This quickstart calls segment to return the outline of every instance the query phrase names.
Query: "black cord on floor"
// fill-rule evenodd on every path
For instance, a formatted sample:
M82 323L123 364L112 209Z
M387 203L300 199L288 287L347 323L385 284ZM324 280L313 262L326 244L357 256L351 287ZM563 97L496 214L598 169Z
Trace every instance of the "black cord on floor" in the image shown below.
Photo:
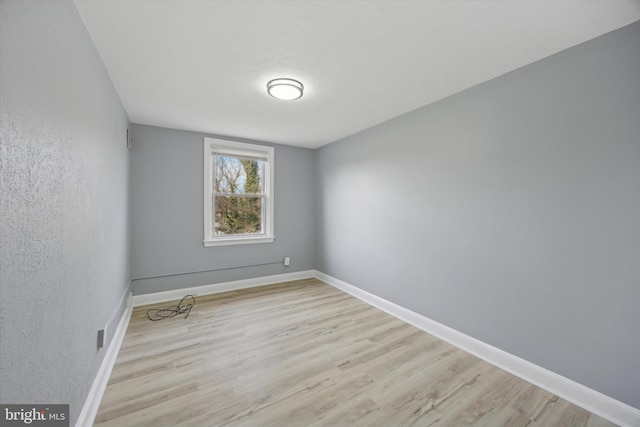
M195 297L192 295L185 295L176 306L171 306L163 308L157 309L149 309L147 312L147 317L152 321L156 321L172 317L186 313L185 318L187 318L192 308L195 304ZM190 298L190 302L185 303L185 300Z

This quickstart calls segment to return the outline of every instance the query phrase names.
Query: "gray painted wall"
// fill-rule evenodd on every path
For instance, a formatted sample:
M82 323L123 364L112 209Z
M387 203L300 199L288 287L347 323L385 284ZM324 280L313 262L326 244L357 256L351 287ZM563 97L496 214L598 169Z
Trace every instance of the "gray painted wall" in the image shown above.
M327 146L318 150L318 209L320 213L317 246L317 269L569 378L640 409L640 141L640 22L632 25Z
M125 308L126 297L130 289L129 270L129 154L126 147L127 118L105 69L73 3L65 1L2 1L0 7L0 403L70 403L72 425L76 422L106 350L97 350L97 331L111 321L110 339Z
M203 136L223 137L192 132L133 124L132 171L132 275L134 279L169 274L219 269L224 270L133 281L134 294L142 294L306 270L314 268L315 206L314 180L315 152L308 149L236 139L236 141L275 146L275 243L213 247L203 247ZM291 256L291 267L285 267L281 264L233 269L227 268L283 261L284 256Z

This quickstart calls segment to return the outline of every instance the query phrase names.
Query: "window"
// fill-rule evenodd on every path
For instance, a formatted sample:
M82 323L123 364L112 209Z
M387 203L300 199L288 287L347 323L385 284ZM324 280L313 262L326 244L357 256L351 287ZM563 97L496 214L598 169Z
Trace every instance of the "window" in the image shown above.
M234 142L210 138L204 138L204 245L208 246L274 242L275 238L273 234L273 173L274 151L273 147Z

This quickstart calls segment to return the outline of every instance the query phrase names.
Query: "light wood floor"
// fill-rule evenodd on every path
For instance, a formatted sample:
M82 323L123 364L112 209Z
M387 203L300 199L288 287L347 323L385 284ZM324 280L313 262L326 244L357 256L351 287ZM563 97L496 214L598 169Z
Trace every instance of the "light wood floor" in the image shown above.
M187 320L180 316L155 322L146 319L147 306L135 309L96 420L98 427L117 426L401 426L577 426L613 426L609 422L484 362L432 336L315 279L199 297Z

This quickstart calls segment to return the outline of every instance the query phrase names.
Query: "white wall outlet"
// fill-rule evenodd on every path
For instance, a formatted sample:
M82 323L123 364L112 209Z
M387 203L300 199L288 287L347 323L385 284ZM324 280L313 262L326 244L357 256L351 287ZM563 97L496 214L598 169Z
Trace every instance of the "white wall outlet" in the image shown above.
M286 256L288 257L284 257L284 266L290 266L290 257Z

